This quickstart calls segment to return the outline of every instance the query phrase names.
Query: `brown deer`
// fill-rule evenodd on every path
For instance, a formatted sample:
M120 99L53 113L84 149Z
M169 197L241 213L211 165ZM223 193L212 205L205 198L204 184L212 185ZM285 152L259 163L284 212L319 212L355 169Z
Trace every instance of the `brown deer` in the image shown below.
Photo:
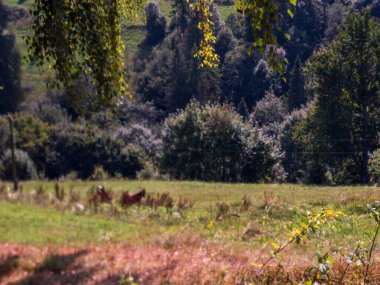
M145 197L146 193L145 189L141 189L135 194L130 194L127 190L126 192L122 192L120 203L122 207L127 207L131 206L135 204L140 204L143 197Z
M98 187L97 185L96 191L101 203L112 203L112 198L110 194L106 191L104 186L99 185Z

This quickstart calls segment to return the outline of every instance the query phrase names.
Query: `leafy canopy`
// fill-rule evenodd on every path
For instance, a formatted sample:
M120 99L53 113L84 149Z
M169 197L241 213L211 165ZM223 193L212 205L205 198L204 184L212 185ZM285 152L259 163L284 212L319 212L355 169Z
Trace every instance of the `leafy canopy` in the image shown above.
M124 53L124 44L121 37L121 30L123 22L129 17L137 17L143 10L144 0L35 0L32 10L33 19L32 32L28 39L30 60L42 67L46 62L55 73L56 81L49 83L55 86L62 85L71 95L71 99L74 104L80 99L72 90L76 80L84 77L98 94L91 103L97 105L108 105L116 103L118 96L128 94L128 87L125 80ZM281 73L285 72L285 63L277 57L276 50L277 40L274 34L274 29L279 29L278 22L280 15L280 0L237 0L237 11L249 17L254 33L255 40L250 50L256 48L266 55L273 71ZM195 57L199 58L201 67L216 67L220 62L213 46L216 40L213 28L210 7L207 0L198 0L191 2L184 0L199 17L198 28L202 34ZM292 18L294 14L294 7L287 12ZM296 0L290 0L290 6L296 6Z

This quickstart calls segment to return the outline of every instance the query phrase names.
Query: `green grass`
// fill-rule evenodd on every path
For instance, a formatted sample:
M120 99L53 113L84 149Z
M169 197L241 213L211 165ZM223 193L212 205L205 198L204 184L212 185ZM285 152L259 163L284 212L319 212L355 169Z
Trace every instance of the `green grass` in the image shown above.
M244 195L248 195L256 206L263 203L265 190L270 191L282 201L282 202L298 206L308 204L312 206L331 205L340 201L346 195L359 195L380 194L380 189L372 186L315 186L288 184L254 184L236 183L232 184L226 183L213 183L189 181L153 181L123 180L112 180L103 182L83 181L68 181L61 184L67 188L73 188L84 193L92 186L100 184L104 185L107 189L111 189L115 191L136 191L140 188L144 188L151 193L159 193L168 192L175 197L183 196L185 198L191 198L197 201L196 207L201 208L208 205L212 202L219 200L229 203L234 203L239 202ZM43 185L48 191L53 191L54 183L45 181L32 181L23 183L23 190L29 191L38 187L36 186Z
M222 20L226 20L230 14L236 13L236 6L234 5L219 5L218 7Z
M30 9L32 6L34 2L33 0L3 0L4 4L14 7L22 7L26 9Z
M71 241L81 245L105 242L109 240L116 241L120 240L127 235L131 236L138 235L138 227L113 219L109 219L101 217L92 217L80 216L67 213L63 214L53 209L18 203L0 202L0 227L1 231L0 242L11 242L42 245L45 244L62 244Z
M72 188L82 194L83 201L85 201L86 192L92 185L103 184L108 189L112 189L116 196L122 191L136 192L140 188L145 188L149 194L168 192L176 201L181 197L195 201L194 207L186 212L183 219L175 219L162 208L155 211L147 207L134 207L110 217L107 207L99 214L88 212L79 215L73 213L70 209L58 210L52 206L32 205L22 202L0 201L0 233L0 242L13 242L42 245L47 244L96 244L108 242L136 242L148 245L158 238L190 231L211 240L239 248L258 248L274 240L283 241L287 239L286 227L298 228L303 221L306 212L325 208L341 210L347 214L341 220L324 225L318 234L311 237L306 250L312 252L316 250L330 249L339 246L350 248L359 240L369 242L376 224L366 212L366 204L379 199L380 189L375 187L321 187L296 185L234 184L191 182L139 181L122 181L88 182L74 181L61 183L67 192ZM42 186L52 194L54 182L31 181L23 184L23 192L27 193ZM217 203L225 202L230 208L230 216L224 218L220 221L216 221ZM241 238L249 225L253 225L262 233L245 241ZM240 203L245 194L251 199L252 205L248 212L240 212ZM214 225L211 229L207 226L212 219ZM306 251L302 245L294 250ZM240 217L234 216L235 211ZM262 206L269 204L267 208Z

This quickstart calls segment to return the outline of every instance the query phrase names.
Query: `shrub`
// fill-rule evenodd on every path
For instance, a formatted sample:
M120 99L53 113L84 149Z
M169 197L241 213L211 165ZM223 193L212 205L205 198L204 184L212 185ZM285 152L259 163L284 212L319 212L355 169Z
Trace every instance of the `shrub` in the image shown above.
M88 128L84 125L71 123L66 124L60 124L53 127L50 133L49 142L49 148L47 160L47 168L46 172L47 176L52 178L66 175L70 172L73 171L77 172L79 178L85 178L90 176L93 172L93 168L96 163L93 160L93 155L92 151L89 147L89 144L92 140L92 128Z
M158 170L150 163L146 163L143 169L137 172L136 175L137 179L141 180L145 180L156 179L160 177Z
M77 172L79 178L90 178L94 172L95 166L102 167L104 171L113 176L119 173L123 176L128 177L135 178L138 171L144 169L145 163L149 160L145 152L139 145L129 144L127 146L110 132L99 129L97 126L89 124L80 124L80 122L54 126L51 132L49 149L47 173L49 177L57 177L65 175L71 171Z
M15 149L15 155L16 165L17 177L22 180L33 179L38 178L36 168L33 162L27 153L21 150ZM2 171L1 175L3 179L10 180L13 178L12 173L12 161L11 150L7 149L1 158L1 167Z
M370 156L370 157L368 165L371 182L374 183L379 184L380 182L380 149L376 149Z
M163 170L168 172L172 177L182 179L196 179L218 181L256 181L264 177L269 177L278 158L274 157L273 144L266 141L250 124L244 123L242 119L233 109L230 105L209 105L201 106L198 102L192 101L186 109L168 118L165 122L163 134L163 154L161 164Z
M242 170L242 180L251 182L260 181L272 181L283 182L286 177L286 173L281 163L284 154L282 153L275 142L267 137L264 136L260 130L255 129L255 130L251 132L246 141L244 156L244 166Z
M17 148L22 150L28 153L28 154L36 164L38 170L43 172L46 162L46 151L48 143L49 138L49 134L50 128L48 124L44 122L30 114L26 113L17 113L14 117L15 140Z
M241 172L244 164L245 146L250 133L250 129L248 125L243 122L241 117L235 112L232 106L228 105L209 105L202 108L202 113L201 117L203 130L201 135L202 141L203 157L203 179L207 180L230 181L236 181L241 180Z
M145 168L149 160L147 156L142 148L136 145L132 144L131 144L127 146L122 150L122 158L120 170L121 174L125 177L132 178L136 178L137 173Z
M58 103L55 103L48 99L42 99L44 100L39 100L28 105L24 108L26 112L37 118L47 124L51 125L55 125L61 123L66 123L70 121L69 115L65 109L61 107Z
M256 127L259 127L263 129L265 135L272 136L277 136L279 128L279 124L285 119L288 114L287 108L283 98L277 97L271 91L265 95L265 97L259 101L258 101L250 117L250 123Z
M92 175L91 174L91 179L94 180L98 181L105 180L109 178L109 174L104 169L101 165L96 165L94 169L94 171Z
M152 131L151 129L146 127L139 124L134 124L129 127L122 127L117 129L114 136L118 139L122 141L124 145L133 144L137 145L143 149L145 153L152 157L155 156L159 156L160 152L161 152L162 142Z

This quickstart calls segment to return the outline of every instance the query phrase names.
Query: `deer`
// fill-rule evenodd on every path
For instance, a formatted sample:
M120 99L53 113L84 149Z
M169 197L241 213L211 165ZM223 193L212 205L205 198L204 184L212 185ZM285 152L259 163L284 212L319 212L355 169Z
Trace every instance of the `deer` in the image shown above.
M122 193L120 203L122 207L127 207L131 206L135 204L140 204L143 197L145 197L146 193L146 191L145 189L141 189L135 194L131 194L127 191Z

